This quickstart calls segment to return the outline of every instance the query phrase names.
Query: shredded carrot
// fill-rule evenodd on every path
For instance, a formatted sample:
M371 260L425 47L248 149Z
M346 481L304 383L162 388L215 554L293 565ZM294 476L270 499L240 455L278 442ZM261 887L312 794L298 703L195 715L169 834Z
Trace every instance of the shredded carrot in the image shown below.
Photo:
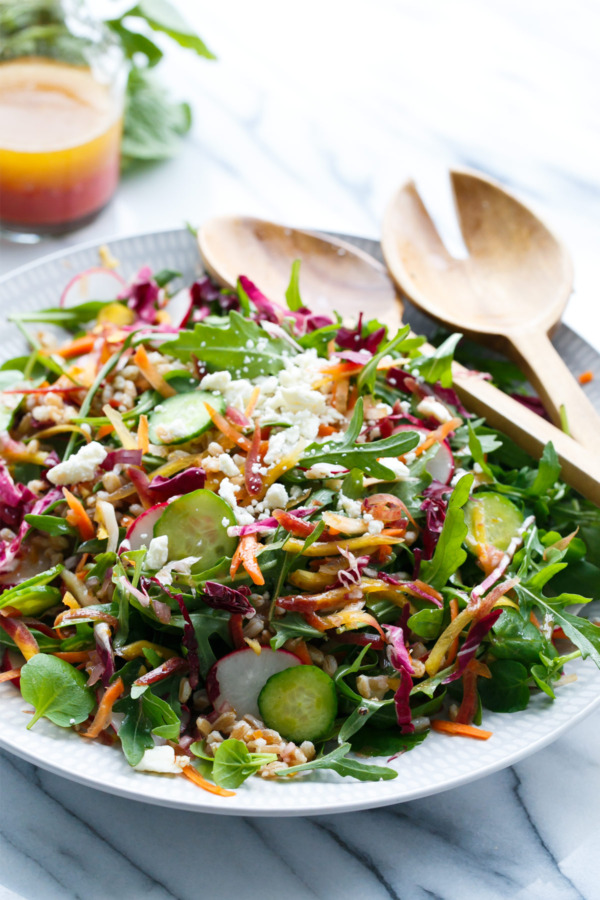
M437 720L435 719L430 721L432 730L451 735L467 737L482 740L487 740L492 736L493 732L488 731L469 725L443 720Z
M584 385L591 382L594 378L593 374L589 369L579 375L578 380L580 384Z
M11 680L16 679L20 677L20 668L16 668L0 673L0 683Z
M321 423L318 430L318 437L326 437L334 433L336 429L332 426Z
M434 444L443 442L450 433L455 430L463 424L461 418L455 417L448 421L442 424L428 435L424 442L417 447L413 452L416 456L420 456ZM401 461L404 458L400 457Z
M97 432L96 436L97 440L101 440L111 434L114 430L114 426L111 424L105 424L100 426Z
M224 797L235 796L235 792L227 790L216 785L204 778L193 765L189 764L183 768L181 774L198 786L208 792Z
M531 611L530 614L530 623L532 624L539 630L541 626L539 621L535 615L533 611Z
M92 522L79 499L74 496L67 488L63 487L63 494L71 512L67 517L67 521L78 529L81 538L85 541L94 538L95 534L95 530Z
M80 736L93 739L97 738L100 734L110 723L112 709L114 704L124 691L124 685L120 676L106 690L101 700L96 714L92 723L86 732L82 732Z
M237 430L226 418L219 413L209 404L205 403L205 407L215 427L242 449L247 452L251 449L251 441Z
M290 644L288 649L296 655L304 665L313 665L313 661L308 649L306 642L299 638L298 640L289 642Z
M53 652L51 655L59 658L71 664L88 662L89 656L89 651L63 651L59 652Z
M76 567L75 572L77 573L81 572L84 568L86 564L89 557L89 553L84 553L78 563Z
M454 661L458 652L459 640L458 634L454 639L449 649L446 660L446 665L451 665ZM458 607L458 602L456 598L452 598L449 605L450 607L451 621L454 621L458 615L459 608Z
M163 377L149 360L148 355L144 346L140 344L132 358L133 363L138 367L146 379L156 391L166 398L176 395L175 390Z
M562 640L567 640L569 639L562 628L563 627L556 627L553 631L552 639L555 640L559 639Z
M149 447L148 419L146 415L142 414L139 419L137 438L138 449L141 449L143 453L149 453Z
M233 578L241 564L256 585L263 585L265 581L257 560L258 541L255 534L251 534L241 537L233 557L230 569L230 574Z
M65 359L76 357L93 351L96 339L95 335L84 335L83 337L77 338L57 351L58 355Z
M254 389L251 395L248 403L245 410L245 414L248 419L251 416L259 399L261 388L257 385Z

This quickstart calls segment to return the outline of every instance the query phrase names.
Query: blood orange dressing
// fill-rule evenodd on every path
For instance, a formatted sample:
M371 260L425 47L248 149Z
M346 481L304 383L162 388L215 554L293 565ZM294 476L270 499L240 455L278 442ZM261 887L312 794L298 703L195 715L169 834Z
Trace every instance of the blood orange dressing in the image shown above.
M13 228L21 226L24 230L59 231L92 216L108 202L118 183L122 110L110 94L109 88L96 81L89 69L39 58L30 58L0 64L0 223Z

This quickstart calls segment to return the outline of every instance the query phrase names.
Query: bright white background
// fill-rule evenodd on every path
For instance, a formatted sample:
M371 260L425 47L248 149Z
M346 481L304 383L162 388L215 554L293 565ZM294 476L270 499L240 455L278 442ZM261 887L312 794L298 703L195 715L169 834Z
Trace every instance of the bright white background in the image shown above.
M113 205L91 226L76 236L33 247L0 246L0 270L4 271L77 241L199 222L217 213L248 213L298 225L377 237L386 201L406 176L417 176L447 226L449 209L443 172L453 164L475 166L502 180L545 215L572 249L578 286L566 319L600 349L598 286L600 279L600 61L600 4L595 0L362 0L303 0L302 4L269 0L180 0L179 4L220 60L208 62L169 48L162 74L179 97L191 100L196 122L177 159L127 175ZM166 898L229 897L348 900L355 898L517 898L521 900L596 900L599 882L597 800L600 789L600 719L597 714L532 759L469 787L390 810L301 821L235 821L160 810L97 794L4 756L0 761L0 888L27 898Z

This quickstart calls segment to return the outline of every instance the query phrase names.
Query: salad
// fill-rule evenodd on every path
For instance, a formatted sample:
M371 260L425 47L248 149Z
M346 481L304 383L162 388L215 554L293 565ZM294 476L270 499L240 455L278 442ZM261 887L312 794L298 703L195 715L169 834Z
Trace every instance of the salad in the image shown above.
M179 272L142 270L128 283L109 266L84 272L69 283L56 307L11 318L27 340L30 351L0 367L0 680L14 685L33 710L27 728L42 718L121 751L134 770L182 776L224 798L252 775L279 781L319 768L361 780L394 779L399 771L370 758L393 758L417 746L432 730L461 738L494 739L485 726L485 710L509 713L524 709L535 692L554 700L576 676L564 670L571 659L590 657L600 667L600 628L574 611L598 595L600 580L600 511L560 481L560 467L551 444L538 462L463 408L452 388L451 363L461 335L448 335L433 352L405 326L392 336L379 322L313 314L301 301L299 261L293 264L285 308L271 301L247 278L240 277L236 291L221 290L206 276L183 288Z

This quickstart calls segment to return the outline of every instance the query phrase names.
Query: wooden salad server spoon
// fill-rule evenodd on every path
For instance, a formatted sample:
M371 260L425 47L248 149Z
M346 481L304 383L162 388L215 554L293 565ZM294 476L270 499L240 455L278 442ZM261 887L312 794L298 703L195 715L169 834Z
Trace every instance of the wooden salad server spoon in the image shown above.
M494 181L471 171L451 170L450 175L460 227L469 255L464 259L455 259L445 247L412 181L407 182L391 201L384 218L382 248L389 270L402 291L425 313L449 327L494 347L514 359L534 387L555 426L565 425L573 438L600 455L600 417L547 336L558 324L572 290L573 267L566 248L532 212Z
M356 318L361 310L368 317L385 321L392 334L402 325L402 308L395 288L384 267L371 256L340 240L255 219L242 217L223 217L209 220L198 231L199 248L206 270L224 287L235 288L239 275L246 275L271 299L285 306L285 291L289 282L291 266L295 259L301 259L300 290L303 301L314 312L330 313L335 309L345 316ZM564 480L600 506L600 460L563 432L487 382L458 364L453 365L454 384L465 406L508 435L534 457L539 458L546 443L552 441L559 456ZM433 347L426 344L420 349L433 353Z

